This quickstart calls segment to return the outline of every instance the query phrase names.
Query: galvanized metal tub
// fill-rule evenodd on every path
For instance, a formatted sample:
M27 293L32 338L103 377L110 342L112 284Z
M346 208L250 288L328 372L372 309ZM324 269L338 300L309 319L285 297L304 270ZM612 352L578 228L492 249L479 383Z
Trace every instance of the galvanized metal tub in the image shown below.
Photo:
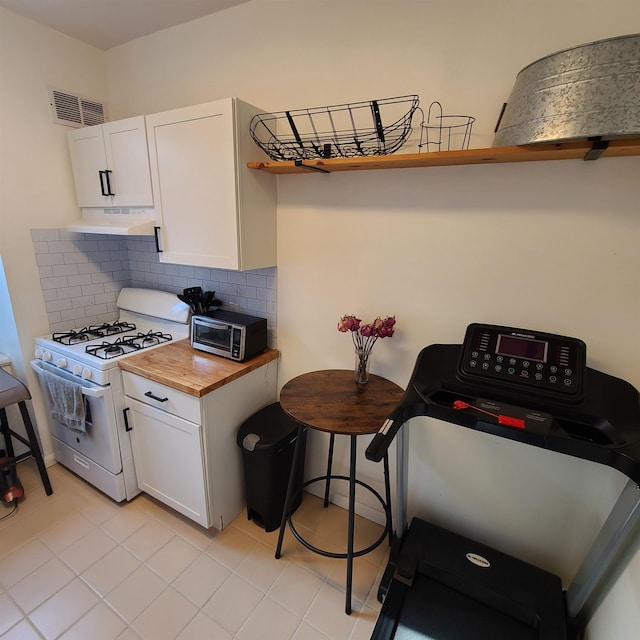
M632 34L584 44L546 56L521 70L517 77L494 138L493 146L507 146L595 138L605 139L640 136L640 34Z

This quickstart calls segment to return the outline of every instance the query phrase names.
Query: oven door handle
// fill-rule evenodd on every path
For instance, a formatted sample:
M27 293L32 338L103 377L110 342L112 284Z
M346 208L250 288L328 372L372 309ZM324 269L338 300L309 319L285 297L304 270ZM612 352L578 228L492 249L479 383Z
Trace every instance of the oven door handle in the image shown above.
M99 398L105 396L105 388L99 387L101 388L96 388L82 387L82 394L89 397L95 398Z
M106 388L98 385L86 386L82 385L82 395L94 398L100 398L104 396L106 392ZM36 360L29 362L32 368L39 376L43 371L47 371L55 375L57 367L48 363ZM80 380L77 384L81 384Z

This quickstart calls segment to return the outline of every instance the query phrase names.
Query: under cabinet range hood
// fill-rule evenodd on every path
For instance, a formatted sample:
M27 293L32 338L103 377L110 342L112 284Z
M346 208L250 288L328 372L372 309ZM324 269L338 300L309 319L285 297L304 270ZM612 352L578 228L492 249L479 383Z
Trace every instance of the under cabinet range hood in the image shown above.
M83 218L67 226L67 231L78 233L121 235L130 235L149 236L154 235L155 217L148 212L135 212L125 209L109 209L102 212L83 212Z

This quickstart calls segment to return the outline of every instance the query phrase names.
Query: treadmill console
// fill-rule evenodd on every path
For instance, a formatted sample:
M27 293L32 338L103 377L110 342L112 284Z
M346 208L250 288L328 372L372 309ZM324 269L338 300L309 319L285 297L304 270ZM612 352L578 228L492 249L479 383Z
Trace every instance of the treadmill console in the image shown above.
M474 323L468 326L461 352L457 373L460 380L488 385L505 386L540 395L568 400L576 400L582 397L584 380L586 373L586 346L584 342L575 338L510 327Z

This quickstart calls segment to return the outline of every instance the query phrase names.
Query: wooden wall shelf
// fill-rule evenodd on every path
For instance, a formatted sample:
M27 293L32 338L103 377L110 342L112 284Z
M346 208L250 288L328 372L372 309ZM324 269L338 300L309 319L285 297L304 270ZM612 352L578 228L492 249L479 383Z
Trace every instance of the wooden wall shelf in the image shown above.
M275 174L328 173L343 171L465 165L579 159L640 156L640 138L611 140L605 150L592 150L595 143L587 141L529 145L512 147L473 149L458 151L432 152L349 158L322 159L298 161L280 161L247 163L249 168L260 170Z

